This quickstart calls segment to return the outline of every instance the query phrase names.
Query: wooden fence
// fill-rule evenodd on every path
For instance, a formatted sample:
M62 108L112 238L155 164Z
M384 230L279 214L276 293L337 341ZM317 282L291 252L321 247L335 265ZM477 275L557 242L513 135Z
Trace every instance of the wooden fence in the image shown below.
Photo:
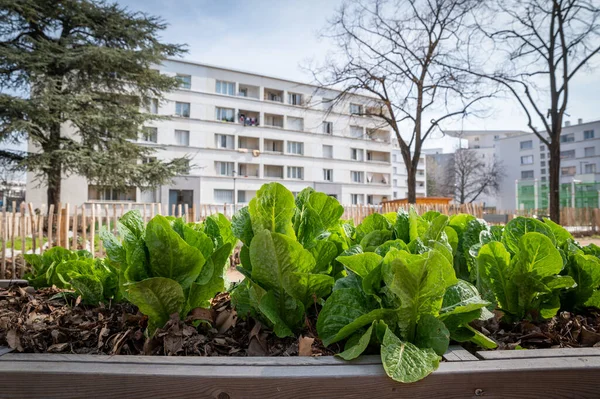
M118 219L125 213L132 209L139 209L145 222L158 214L182 217L188 222L198 222L213 214L222 213L229 219L244 204L207 204L190 206L182 205L169 207L156 203L85 203L79 206L64 204L59 205L60 211L56 211L53 206L36 208L31 204L22 203L20 207L13 206L12 211L8 211L4 207L0 213L0 278L22 277L25 271L24 253L43 253L46 249L56 245L71 249L85 249L97 256L104 256L104 249L98 235L101 230L107 228L115 233ZM564 208L562 212L562 224L574 232L594 233L600 231L600 209L582 209ZM390 205L344 205L343 219L352 219L357 225L366 217L374 213L396 212ZM459 213L469 213L481 218L484 214L482 206L472 204L458 205L419 205L414 206L419 214L432 210L451 215ZM521 212L509 215L509 218L522 214L526 216L544 215L541 209L539 212ZM408 210L409 205L401 205Z

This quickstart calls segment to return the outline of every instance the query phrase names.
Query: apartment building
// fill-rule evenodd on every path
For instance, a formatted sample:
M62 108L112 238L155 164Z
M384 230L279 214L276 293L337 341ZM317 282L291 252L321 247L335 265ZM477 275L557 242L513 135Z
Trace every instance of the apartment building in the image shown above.
M140 144L160 148L156 155L157 159L171 159L186 155L191 157L189 172L174 179L173 183L148 192L133 187L123 192L91 185L81 176L69 176L62 182L61 200L73 204L102 201L133 202L159 202L164 205L193 204L244 204L250 201L263 183L278 180L295 194L308 186L336 197L343 204L377 204L392 197L392 148L389 129L380 128L372 118L364 115L373 99L357 95L344 102L334 102L338 92L318 90L311 85L224 68L177 60L168 60L159 68L161 73L178 77L182 86L167 95L164 102L153 101L149 106L150 111L169 118L154 122L144 128L139 140ZM27 180L27 202L45 203L45 187L39 187L30 174ZM395 163L399 177L405 170ZM403 191L394 189L402 197Z
M498 199L498 208L503 210L548 208L549 190L549 162L550 156L547 146L533 133L524 133L519 135L503 138L496 141L496 155L502 157L506 166L506 177L503 181ZM575 126L566 121L561 134L560 197L561 207L599 207L600 173L600 120L584 123L580 118Z
M392 199L403 199L408 197L407 171L405 165L401 152L398 148L398 144L394 143L394 148L392 152ZM425 197L427 192L426 179L426 159L423 154L419 160L416 178L416 197Z
M514 165L507 161L503 154L498 152L496 148L496 144L498 140L519 136L527 133L523 131L515 130L463 130L459 131L446 131L447 135L466 140L466 145L461 143L462 148L467 148L475 153L477 158L481 159L487 167L491 166L495 160L499 161L505 170L513 167ZM498 206L498 195L490 195L482 194L473 202L485 205L485 207L494 208ZM506 181L508 178L504 176L503 181Z

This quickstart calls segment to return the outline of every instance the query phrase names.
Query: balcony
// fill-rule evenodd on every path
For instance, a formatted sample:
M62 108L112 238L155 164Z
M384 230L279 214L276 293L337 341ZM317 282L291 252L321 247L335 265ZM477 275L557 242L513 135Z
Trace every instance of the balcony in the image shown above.
M243 163L239 163L238 166L238 177L249 177L258 178L259 176L259 165L257 164Z
M272 127L283 128L284 124L284 116L282 115L270 114L265 114L264 117L264 125L267 126Z
M374 151L367 150L367 161L374 162L379 162L390 163L390 152Z
M259 99L260 89L258 86L253 86L240 83L239 85L239 89L237 95L241 97L251 98L255 99Z
M264 178L270 178L283 179L284 174L284 170L283 166L275 165L264 165Z
M264 91L264 99L265 101L269 101L283 103L283 99L284 93L282 90L280 90L265 88Z
M264 142L264 152L277 153L283 153L284 145L284 141L282 140L265 139Z
M246 126L258 126L260 123L260 113L258 112L240 109L238 113L238 122L243 125Z
M241 135L238 139L238 150L248 150L250 151L255 150L259 150L260 148L260 142L258 138L242 136Z
M389 174L379 173L367 173L367 184L380 185L389 185L390 180L390 176Z
M386 130L380 129L367 129L367 137L371 140L384 143L390 143L390 132Z

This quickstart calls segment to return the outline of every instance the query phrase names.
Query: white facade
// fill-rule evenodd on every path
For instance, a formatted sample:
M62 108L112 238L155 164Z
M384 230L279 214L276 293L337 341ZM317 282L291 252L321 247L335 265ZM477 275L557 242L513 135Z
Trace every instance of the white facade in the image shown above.
M550 155L547 147L534 133L524 133L517 136L501 139L496 142L496 155L500 156L506 166L506 176L502 184L498 202L498 209L508 211L527 208L545 208L547 204L547 197L541 193L547 192L549 185L549 163ZM561 139L561 161L560 184L567 187L561 194L561 206L571 206L570 189L572 183L583 186L587 183L595 183L600 182L600 121L595 121L584 123L580 120L577 125L572 125L567 122L562 130ZM586 188L596 190L595 185L588 184ZM592 200L589 206L596 206L596 200ZM597 192L588 193L595 196ZM521 190L516 190L518 184Z
M369 99L357 96L350 101L332 106L327 100L336 97L336 92L317 93L315 86L222 68L182 61L168 60L160 67L161 73L180 77L186 85L166 95L167 99L156 107L155 112L170 118L149 124L149 134L140 139L141 144L160 148L155 157L166 160L187 155L191 157L189 174L175 179L172 184L163 186L154 192L144 193L134 188L125 193L96 189L80 176L66 177L62 183L61 201L77 205L84 203L108 200L120 202L159 202L165 205L183 204L248 203L264 182L279 181L294 193L308 186L335 196L342 204L363 203L377 204L392 197L392 147L389 130L375 128L376 123L369 117L350 114ZM46 202L46 188L38 186L29 173L27 179L27 201L39 205ZM395 165L396 169L405 173L403 165ZM405 190L398 190L401 198Z
M392 199L404 199L408 197L408 193L407 172L403 158L400 149L394 148L392 155ZM419 160L416 178L416 197L426 197L426 159L424 154Z

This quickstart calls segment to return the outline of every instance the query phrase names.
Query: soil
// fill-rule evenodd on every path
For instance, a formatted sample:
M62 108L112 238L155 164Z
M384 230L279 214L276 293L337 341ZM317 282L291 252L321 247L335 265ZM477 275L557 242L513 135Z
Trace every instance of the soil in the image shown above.
M211 310L197 309L183 322L174 314L170 321L151 338L146 337L147 318L139 313L134 305L119 303L96 307L84 306L67 291L51 288L35 291L30 288L12 287L8 289L0 289L0 346L8 346L19 352L38 353L47 352L51 353L147 355L236 356L310 356L333 355L333 351L323 346L321 341L315 337L315 319L307 320L307 327L299 339L289 338L279 339L259 322L251 319L245 320L239 319L231 306L228 294L222 294L216 297Z

